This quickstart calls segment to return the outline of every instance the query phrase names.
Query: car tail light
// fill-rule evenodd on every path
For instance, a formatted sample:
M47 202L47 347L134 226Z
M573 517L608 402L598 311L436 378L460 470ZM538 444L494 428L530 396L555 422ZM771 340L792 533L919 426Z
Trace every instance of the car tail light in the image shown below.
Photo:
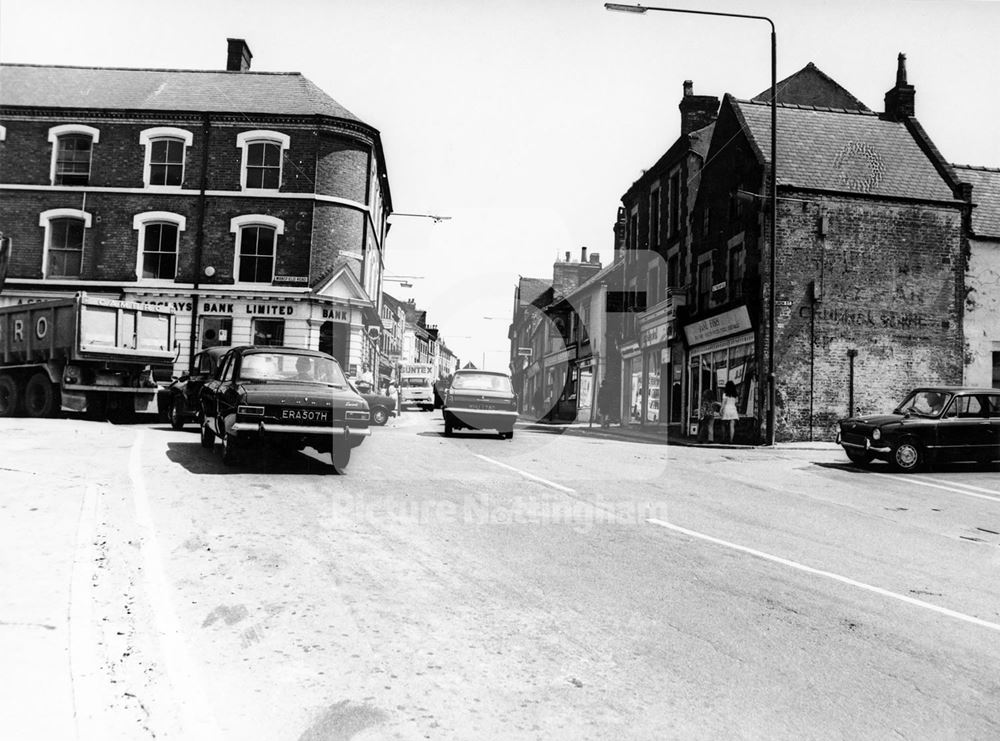
M265 411L263 406L251 406L241 405L237 407L237 415L256 416L263 416Z
M370 417L370 413L367 411L360 411L348 410L346 413L346 420L364 421L368 421Z

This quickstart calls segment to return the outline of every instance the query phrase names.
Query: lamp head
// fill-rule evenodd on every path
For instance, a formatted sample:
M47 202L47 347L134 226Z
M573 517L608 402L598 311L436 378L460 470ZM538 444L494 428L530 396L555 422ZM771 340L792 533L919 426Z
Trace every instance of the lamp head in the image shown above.
M647 8L640 5L629 5L614 3L605 3L604 6L606 10L620 12L625 12L642 14L647 12Z

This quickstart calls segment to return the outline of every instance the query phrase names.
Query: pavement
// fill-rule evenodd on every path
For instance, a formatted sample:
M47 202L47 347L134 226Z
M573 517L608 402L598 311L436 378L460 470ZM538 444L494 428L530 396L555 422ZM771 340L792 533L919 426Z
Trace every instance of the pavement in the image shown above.
M714 449L767 450L839 450L840 446L833 441L811 441L777 442L773 445L719 442L698 442L696 438L681 435L674 429L656 428L633 425L611 424L606 429L595 423L579 422L553 422L521 416L518 423L524 428L551 432L558 431L565 433L613 439L619 439L656 444Z

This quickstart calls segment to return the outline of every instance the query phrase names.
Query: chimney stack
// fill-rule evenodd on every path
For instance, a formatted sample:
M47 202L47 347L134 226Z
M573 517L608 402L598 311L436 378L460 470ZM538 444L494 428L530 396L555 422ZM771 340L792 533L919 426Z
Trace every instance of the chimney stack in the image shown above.
M684 136L715 122L720 102L716 96L693 95L693 81L685 80L683 84L683 96L679 106L681 114L681 135Z
M252 55L246 42L244 39L228 38L227 61L226 70L240 72L245 71L249 71Z
M899 53L897 66L896 83L893 89L886 92L884 105L886 114L893 120L901 120L915 115L915 87L907 83L907 75L905 63L906 59L905 54Z

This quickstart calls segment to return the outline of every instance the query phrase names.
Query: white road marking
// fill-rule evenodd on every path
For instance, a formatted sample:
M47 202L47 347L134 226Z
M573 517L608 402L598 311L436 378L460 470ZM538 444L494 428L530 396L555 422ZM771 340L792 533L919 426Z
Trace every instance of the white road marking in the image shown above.
M182 636L177 617L169 596L169 586L161 562L157 536L150 512L141 462L141 448L145 432L140 428L131 449L129 464L129 476L131 480L136 518L140 539L140 551L145 590L150 600L153 618L163 654L166 676L175 693L174 698L179 706L182 728L181 738L214 741L222 737L206 701L206 694Z
M814 568L797 562L717 538L657 519L648 519L647 522L699 539L706 541L811 574L823 577L886 597L894 599L968 623L1000 632L1000 624L991 622L907 596L826 571Z
M958 484L939 479L924 479L916 477L909 477L907 481L927 487L939 489L961 494L972 497L993 501L1000 502L1000 496L990 496L986 494L979 494L974 492L989 492L993 494L1000 494L1000 492L964 484ZM970 490L955 488L959 486L965 487Z
M71 578L68 612L69 665L77 738L86 741L102 741L108 737L103 720L106 698L99 689L103 683L93 612L92 583L95 554L96 522L99 499L96 485L89 484L84 491L76 538Z
M478 454L473 454L477 457L483 460L515 472L526 478L536 481L545 485L567 493L574 494L576 493L574 489L555 483L534 475L523 470L500 462L485 456Z

